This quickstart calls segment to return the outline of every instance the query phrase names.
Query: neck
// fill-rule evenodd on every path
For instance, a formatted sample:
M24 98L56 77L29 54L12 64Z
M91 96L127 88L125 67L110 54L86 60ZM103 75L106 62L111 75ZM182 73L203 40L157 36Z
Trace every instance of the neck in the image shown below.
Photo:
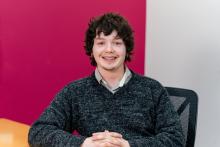
M124 66L120 68L115 70L107 70L99 68L98 69L98 70L100 73L103 79L107 82L110 87L113 87L117 85L118 83L122 78L124 74L125 70L125 66Z

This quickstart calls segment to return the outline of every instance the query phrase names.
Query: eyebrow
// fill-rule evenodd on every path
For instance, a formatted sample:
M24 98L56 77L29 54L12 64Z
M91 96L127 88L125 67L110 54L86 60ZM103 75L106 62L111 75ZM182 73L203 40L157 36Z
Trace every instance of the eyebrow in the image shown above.
M117 35L115 38L116 39L123 39L121 37Z
M99 35L98 35L93 39L106 40L103 38ZM119 40L119 39L124 40L122 38L117 35L118 36L116 36L112 39Z

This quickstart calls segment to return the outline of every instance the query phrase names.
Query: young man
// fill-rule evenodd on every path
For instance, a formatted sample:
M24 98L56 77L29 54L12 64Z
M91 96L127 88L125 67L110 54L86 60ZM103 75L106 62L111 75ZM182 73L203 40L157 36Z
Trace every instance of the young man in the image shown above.
M85 44L86 54L90 57L92 65L96 66L96 69L92 75L86 78L75 81L69 84L60 91L47 109L43 113L37 121L31 127L28 138L30 146L61 147L152 147L184 147L184 138L178 116L169 100L166 90L162 87L160 83L150 78L141 76L130 70L125 64L126 61L130 61L132 50L134 45L133 40L133 32L127 21L120 15L112 13L107 13L94 19L89 23L89 27L86 33ZM74 130L78 131L80 135L71 135Z

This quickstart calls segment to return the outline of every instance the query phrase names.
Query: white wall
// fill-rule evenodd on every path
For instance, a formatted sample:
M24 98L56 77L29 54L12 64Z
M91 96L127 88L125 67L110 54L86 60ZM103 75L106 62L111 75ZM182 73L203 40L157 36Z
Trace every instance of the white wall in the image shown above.
M145 71L146 75L154 78L160 81L165 86L170 86L194 89L199 94L199 111L197 128L196 141L195 147L220 147L220 1L218 0L147 0L147 32L146 43L147 43Z

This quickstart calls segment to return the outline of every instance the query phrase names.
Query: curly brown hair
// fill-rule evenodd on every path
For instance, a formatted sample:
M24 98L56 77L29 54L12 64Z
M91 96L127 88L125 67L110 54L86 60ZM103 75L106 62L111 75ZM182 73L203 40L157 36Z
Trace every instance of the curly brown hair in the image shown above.
M133 31L128 23L126 19L124 19L121 15L114 13L106 13L98 17L94 18L91 19L88 25L88 28L85 35L85 43L84 47L88 56L90 56L91 65L96 66L97 64L93 56L92 55L92 50L94 42L94 38L98 35L103 32L105 36L106 35L110 35L114 30L116 31L118 36L124 41L126 48L126 54L125 61L130 61L131 59L132 51L134 46L134 42Z

